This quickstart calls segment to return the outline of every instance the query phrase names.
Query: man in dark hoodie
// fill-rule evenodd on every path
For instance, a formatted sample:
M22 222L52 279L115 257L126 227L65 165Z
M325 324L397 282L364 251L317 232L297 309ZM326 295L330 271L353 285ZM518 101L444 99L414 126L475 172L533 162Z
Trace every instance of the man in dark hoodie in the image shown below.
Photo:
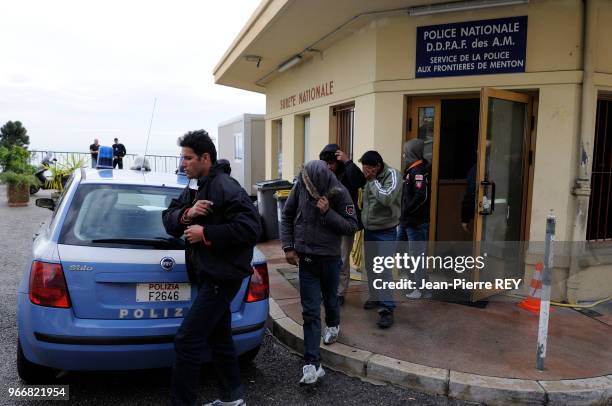
M360 218L361 214L358 205L358 190L364 187L366 180L362 171L353 162L345 152L341 150L337 144L327 144L319 155L319 158L327 163L329 169L335 174L337 178L348 191L354 204L359 229L363 228ZM341 247L341 255L342 265L340 271L338 290L338 302L341 307L344 303L344 296L349 284L350 278L350 255L352 250L354 239L354 234L350 235L342 236Z
M174 341L176 355L172 373L171 397L173 405L195 405L197 400L202 354L207 347L212 350L212 361L219 378L220 400L207 405L241 406L245 404L237 359L232 339L230 304L245 278L252 273L251 263L253 248L262 230L257 211L245 191L238 182L229 176L229 165L217 164L216 149L206 131L201 130L187 133L179 142L182 149L182 165L187 178L198 180L196 190L186 187L178 199L173 199L169 207L162 213L164 226L169 234L177 237L186 236L186 263L189 280L198 287L197 296L176 334Z
M423 156L424 144L423 140L417 138L406 142L403 147L403 156L406 166L403 183L400 222L398 228L398 241L410 241L410 249L411 255L419 255L424 252L428 236L430 216L430 196L431 192L430 177L430 163ZM422 280L428 281L427 271L422 267L418 267L412 279L420 286ZM421 292L418 288L405 295L410 299L418 299L422 297L431 297L431 291Z
M323 343L330 344L336 341L339 333L340 316L337 293L339 272L341 263L340 254L341 236L354 234L358 230L354 204L347 190L328 168L324 161L309 161L301 171L290 193L282 213L281 228L281 242L288 263L299 266L300 295L302 308L304 337L304 358L303 375L299 384L313 384L326 374L320 364L320 352L319 348L321 333L320 306L323 298L326 326Z

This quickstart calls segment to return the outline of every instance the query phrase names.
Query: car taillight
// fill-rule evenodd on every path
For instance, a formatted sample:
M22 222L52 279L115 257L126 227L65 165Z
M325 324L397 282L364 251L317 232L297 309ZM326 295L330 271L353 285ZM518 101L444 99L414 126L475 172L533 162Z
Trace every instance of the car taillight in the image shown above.
M33 304L50 307L67 308L71 307L67 287L61 264L48 263L35 261L32 264L29 282L29 294L30 300Z
M254 271L249 283L246 300L247 303L254 302L266 299L269 297L269 282L267 264L263 263L253 267Z

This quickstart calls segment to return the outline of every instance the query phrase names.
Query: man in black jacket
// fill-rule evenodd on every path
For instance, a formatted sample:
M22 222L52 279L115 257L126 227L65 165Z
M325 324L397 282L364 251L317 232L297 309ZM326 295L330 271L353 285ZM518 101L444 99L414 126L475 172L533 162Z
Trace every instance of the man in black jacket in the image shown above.
M113 153L113 168L119 167L119 169L123 169L123 158L126 154L126 150L125 146L121 143L120 144L118 138L114 138L114 144L112 145Z
M403 149L403 155L406 165L402 195L400 222L398 228L398 241L409 241L411 255L419 255L424 252L428 238L430 215L430 196L431 192L430 177L430 163L423 157L424 145L423 140L416 138L405 143ZM422 267L418 267L412 279L420 286L422 280L428 281L427 271ZM418 288L405 296L410 299L418 299L422 297L431 297L431 291L421 292Z
M163 213L163 222L167 232L176 237L184 235L188 243L186 247L186 264L190 282L198 286L197 296L174 339L176 355L172 375L172 405L194 405L196 401L203 352L208 345L212 351L212 361L219 378L220 401L214 405L236 406L243 405L243 388L240 380L238 363L232 339L230 304L240 287L244 278L252 273L251 263L253 248L261 232L261 227L257 212L244 189L227 172L227 168L217 164L216 150L206 130L188 132L180 142L183 159L182 163L186 176L191 179L198 179L198 190L192 190L187 186L178 199L173 199L169 207Z
M304 345L304 358L303 375L299 384L313 384L326 374L320 364L320 352L319 347L321 336L320 306L323 298L326 325L323 343L330 345L338 339L340 318L337 293L340 264L340 236L355 234L357 227L354 206L347 190L341 184L323 161L309 161L301 171L286 202L281 218L281 242L288 263L299 266L300 297L302 306Z
M361 214L358 205L358 189L365 187L366 179L362 171L353 162L345 152L341 150L337 144L327 144L319 155L319 159L325 161L329 168L346 188L350 195L354 205L358 224L358 230L363 228L361 221ZM338 287L338 302L341 307L344 303L344 295L348 288L350 277L350 256L354 241L354 233L351 235L343 235L341 243L341 255L342 265L340 271Z

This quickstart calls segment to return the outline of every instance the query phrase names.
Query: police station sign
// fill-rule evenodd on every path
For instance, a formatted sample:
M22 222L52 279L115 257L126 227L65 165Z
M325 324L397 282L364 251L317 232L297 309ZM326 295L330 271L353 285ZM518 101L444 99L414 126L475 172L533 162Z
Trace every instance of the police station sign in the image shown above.
M521 72L525 72L525 65L527 30L527 16L516 17L417 27L416 62L416 78Z

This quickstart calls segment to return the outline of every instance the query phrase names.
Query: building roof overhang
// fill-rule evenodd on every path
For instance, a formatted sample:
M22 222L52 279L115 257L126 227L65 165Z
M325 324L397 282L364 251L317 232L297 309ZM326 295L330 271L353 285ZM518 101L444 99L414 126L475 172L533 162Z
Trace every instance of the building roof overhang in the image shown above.
M222 57L213 71L215 83L247 90L265 93L267 84L280 74L279 67L298 55L305 59L312 58L335 42L358 30L373 19L388 15L408 14L408 8L422 5L448 2L448 0L331 0L263 0L260 4L237 37Z

